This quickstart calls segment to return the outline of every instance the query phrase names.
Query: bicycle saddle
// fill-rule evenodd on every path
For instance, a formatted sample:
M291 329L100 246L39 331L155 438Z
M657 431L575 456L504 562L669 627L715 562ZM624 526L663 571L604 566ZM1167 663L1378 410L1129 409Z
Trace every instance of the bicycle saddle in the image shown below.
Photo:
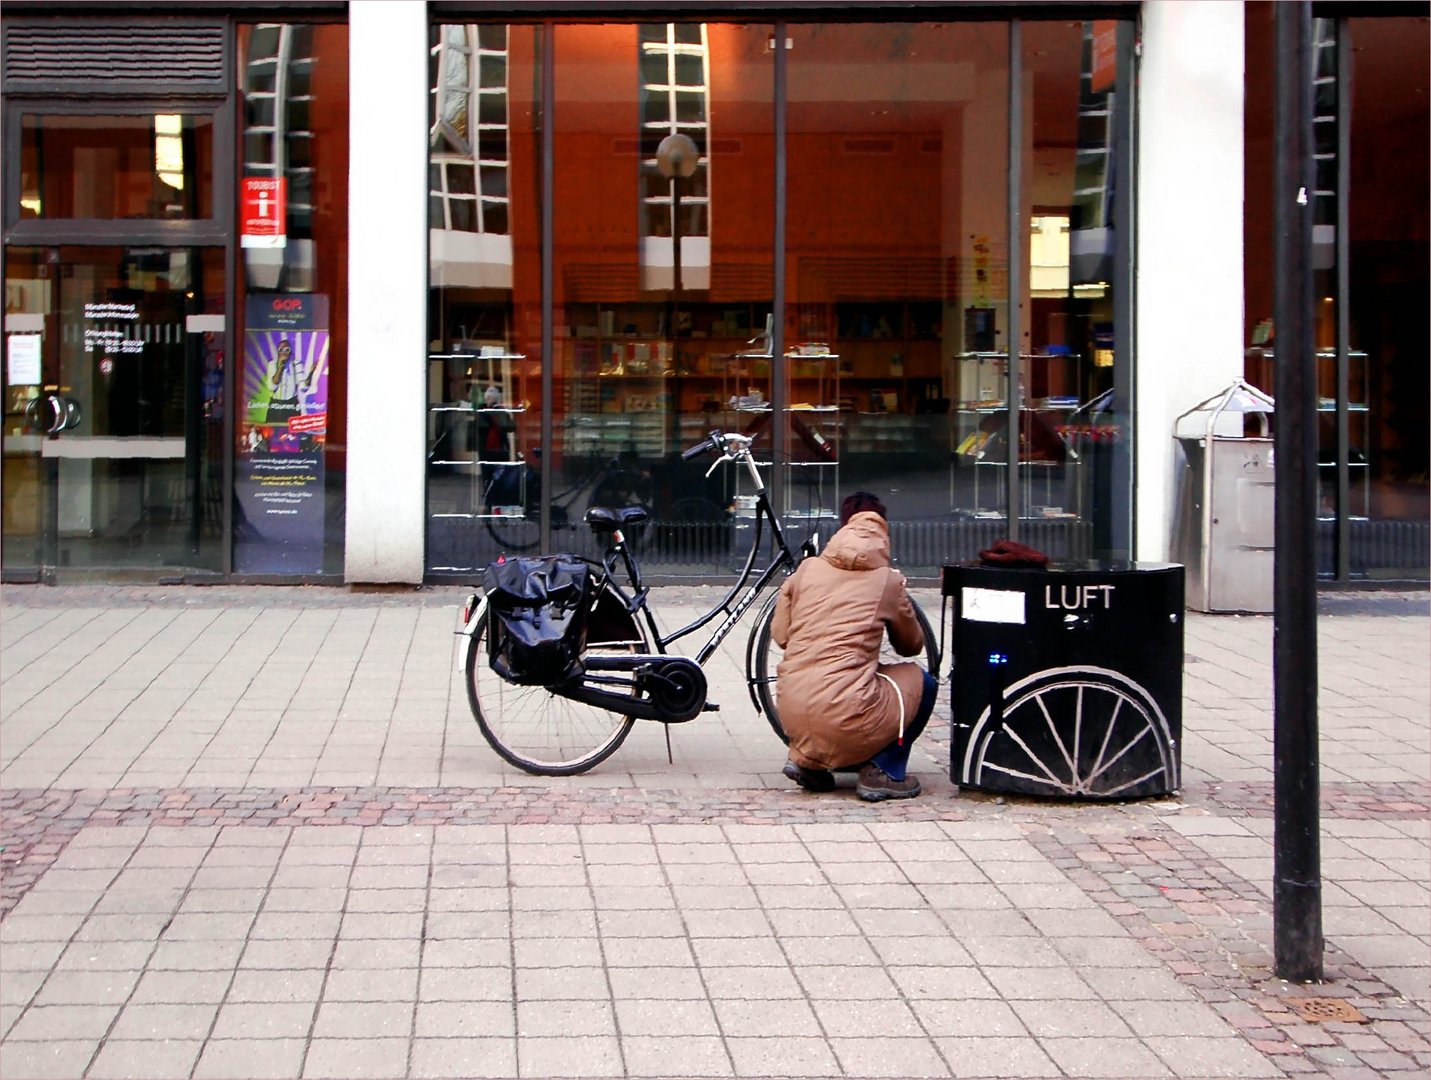
M649 520L649 513L646 508L638 506L630 506L618 508L596 507L587 508L584 519L596 532L609 532L625 526L639 524Z

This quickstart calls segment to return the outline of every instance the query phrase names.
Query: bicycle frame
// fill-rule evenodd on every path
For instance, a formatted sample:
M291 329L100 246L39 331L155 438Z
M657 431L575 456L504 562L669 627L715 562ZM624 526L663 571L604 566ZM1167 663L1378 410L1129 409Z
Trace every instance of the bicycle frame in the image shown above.
M724 619L696 654L695 662L702 667L777 575L791 573L803 556L814 553L814 540L805 540L798 558L788 545L753 462L746 461L757 482L754 535L745 563L736 582L716 606L689 624L667 635L662 636L647 602L648 589L642 584L639 564L624 542L619 532L603 560L605 579L634 615L640 610L659 653L665 653L670 645L705 627L723 613ZM751 582L763 538L764 524L768 519L777 553L770 564ZM614 577L614 559L618 554L622 559L633 591L629 594Z

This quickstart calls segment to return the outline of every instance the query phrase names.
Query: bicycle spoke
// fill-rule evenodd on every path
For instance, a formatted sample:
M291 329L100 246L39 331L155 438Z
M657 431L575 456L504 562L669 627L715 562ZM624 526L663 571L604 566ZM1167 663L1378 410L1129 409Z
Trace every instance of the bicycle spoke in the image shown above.
M1098 793L1104 796L1115 796L1125 791L1134 789L1145 782L1165 773L1165 769L1160 765L1142 776Z
M1145 726L1129 741L1122 746L1117 753L1094 774L1088 778L1090 783L1110 768L1152 731L1151 726Z
M1115 727L1125 699L1120 696L1115 700L1115 705L1103 738L1098 754L1093 763L1090 777L1095 776L1102 772L1102 765Z
M1006 722L1001 733L1005 735L1019 747L1033 764L1045 774L1047 781L1062 790L1068 791L1072 790L1066 783L1058 778L1018 734Z
M1045 722L1056 746L1068 767L1071 780L1076 787L1078 779L1078 770L1074 759L1070 756L1046 703L1043 696L1036 698L1036 703L1042 713Z

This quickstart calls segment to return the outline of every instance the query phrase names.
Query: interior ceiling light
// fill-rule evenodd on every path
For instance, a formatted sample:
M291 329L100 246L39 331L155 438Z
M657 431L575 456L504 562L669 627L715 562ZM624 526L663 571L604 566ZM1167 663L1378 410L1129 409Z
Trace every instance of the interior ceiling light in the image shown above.
M161 181L168 186L177 190L184 189L184 168L182 134L183 118L176 114L156 114L154 118L155 144L155 171Z

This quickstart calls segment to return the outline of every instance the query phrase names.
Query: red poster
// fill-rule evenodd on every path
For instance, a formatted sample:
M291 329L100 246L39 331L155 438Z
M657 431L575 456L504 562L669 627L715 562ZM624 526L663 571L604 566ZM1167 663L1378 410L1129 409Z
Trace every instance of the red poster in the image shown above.
M247 248L281 248L286 246L286 177L243 177L240 183L240 222L241 246Z

